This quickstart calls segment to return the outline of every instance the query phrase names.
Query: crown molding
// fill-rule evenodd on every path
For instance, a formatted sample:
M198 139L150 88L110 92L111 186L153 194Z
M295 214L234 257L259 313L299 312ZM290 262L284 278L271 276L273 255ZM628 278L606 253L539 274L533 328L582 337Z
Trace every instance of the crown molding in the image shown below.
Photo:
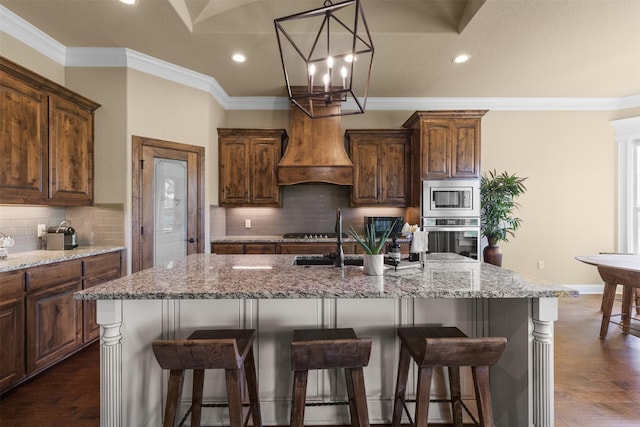
M66 47L62 44L23 19L16 15L0 4L0 13L1 31L9 35L25 44L54 61L65 66L65 61Z
M616 141L624 142L637 139L640 140L640 116L636 116L638 117L633 117L615 120L610 121L615 130L616 136Z
M2 23L2 31L22 42L58 63L68 67L122 67L129 68L209 93L226 110L289 110L289 100L285 97L230 97L214 78L133 50L125 48L66 47L31 24L0 5L0 19ZM496 111L550 111L554 110L571 111L592 111L621 110L640 107L640 93L620 98L612 97L601 98L559 97L550 98L538 97L491 98L443 97L424 98L412 97L368 97L366 105L367 110L408 110L485 109ZM345 109L351 108L347 102Z

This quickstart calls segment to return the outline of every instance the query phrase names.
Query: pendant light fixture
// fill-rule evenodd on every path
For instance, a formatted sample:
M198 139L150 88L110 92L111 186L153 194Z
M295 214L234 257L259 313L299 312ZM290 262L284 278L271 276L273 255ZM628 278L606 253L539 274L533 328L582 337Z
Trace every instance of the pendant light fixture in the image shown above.
M326 0L323 7L280 18L274 20L277 38L289 99L310 117L315 118L364 113L367 97L374 49L360 0L349 0L334 4L330 0Z

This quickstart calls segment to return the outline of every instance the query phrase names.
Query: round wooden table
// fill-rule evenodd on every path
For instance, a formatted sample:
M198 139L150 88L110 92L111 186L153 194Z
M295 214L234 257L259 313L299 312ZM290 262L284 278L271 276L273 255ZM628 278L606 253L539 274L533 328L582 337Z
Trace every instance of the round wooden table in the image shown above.
M597 255L576 256L576 259L585 263L596 266L601 277L604 281L604 287L602 303L601 307L603 315L600 332L600 337L605 338L608 331L608 326L610 322L622 325L622 329L625 334L629 333L632 307L635 293L635 302L636 306L640 305L640 255L614 254L601 254ZM611 313L616 291L617 285L623 285L622 312L621 323L611 322ZM640 306L636 309L640 311Z

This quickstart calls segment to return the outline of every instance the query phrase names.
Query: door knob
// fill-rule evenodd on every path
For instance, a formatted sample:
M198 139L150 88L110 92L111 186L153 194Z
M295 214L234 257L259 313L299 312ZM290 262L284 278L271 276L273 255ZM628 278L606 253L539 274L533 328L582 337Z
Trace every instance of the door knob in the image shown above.
M188 242L191 243L195 243L196 241L196 239L192 237L188 239Z

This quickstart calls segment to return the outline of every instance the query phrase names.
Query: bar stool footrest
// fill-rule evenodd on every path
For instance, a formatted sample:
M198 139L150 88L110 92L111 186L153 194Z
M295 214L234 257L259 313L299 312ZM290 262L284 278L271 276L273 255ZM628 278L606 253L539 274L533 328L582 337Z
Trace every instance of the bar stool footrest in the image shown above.
M227 403L211 404L204 404L204 403L200 405L203 408L226 408L230 406ZM192 406L190 406L188 410L180 421L177 427L183 427L188 417L192 411ZM251 410L249 410L242 426L247 427L249 419L251 414ZM242 403L242 407L250 407L250 403Z
M406 399L402 398L401 400L406 414L409 419L409 424L414 427L415 425L412 419L409 411L406 405L407 402L411 403L415 403L417 399ZM473 414L464 402L463 400L459 400L460 404L467 414L471 419L475 426L480 426L479 421L475 418ZM430 399L429 402L434 403L452 403L452 399Z
M306 401L305 406L311 407L328 406L338 406L347 405L350 403L347 401L337 401L333 402L310 402L312 403L307 402Z

